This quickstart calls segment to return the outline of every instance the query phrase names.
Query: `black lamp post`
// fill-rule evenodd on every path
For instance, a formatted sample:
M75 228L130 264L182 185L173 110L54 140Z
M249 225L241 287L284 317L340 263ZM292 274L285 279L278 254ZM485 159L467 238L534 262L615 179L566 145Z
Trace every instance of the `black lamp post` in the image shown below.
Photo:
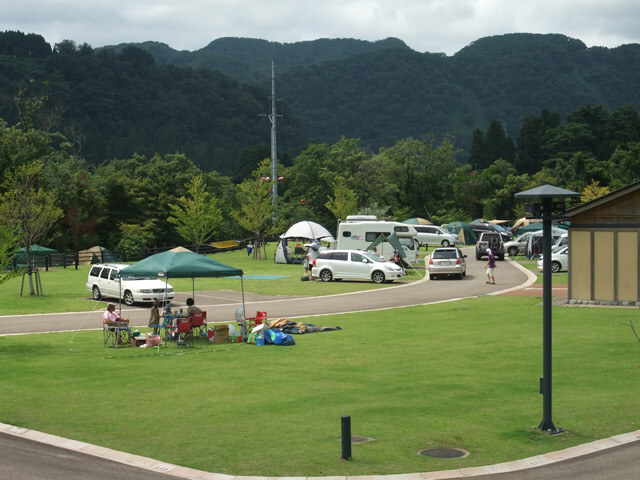
M559 433L552 421L552 319L551 296L552 291L551 272L552 217L553 199L577 197L579 193L548 185L542 186L514 194L516 199L531 200L542 203L543 233L543 376L540 380L540 392L543 396L543 418L539 426L540 429L552 434Z

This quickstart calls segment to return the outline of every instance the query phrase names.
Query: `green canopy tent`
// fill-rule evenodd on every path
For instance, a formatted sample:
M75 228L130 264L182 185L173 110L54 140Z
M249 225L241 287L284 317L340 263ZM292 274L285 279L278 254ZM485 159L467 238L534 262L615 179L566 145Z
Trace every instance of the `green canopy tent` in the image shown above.
M477 237L471 226L467 223L455 221L444 226L449 232L458 234L460 239L464 245L475 245L477 241Z
M58 250L38 245L32 245L30 249L30 255L32 259L32 263L36 257L45 257L49 255L59 253ZM15 262L17 266L21 267L25 267L27 264L27 256L26 247L22 247L16 251L15 256Z
M176 278L192 278L193 291L195 294L195 277L221 277L240 276L241 282L243 311L245 302L244 297L243 270L229 266L198 253L184 249L177 251L168 251L152 255L120 271L120 276L129 275L133 276L164 277L166 285L169 277Z
M404 263L410 264L405 253L404 249L397 236L395 232L388 236L383 233L380 233L376 240L370 244L367 248L367 250L373 250L375 247L384 242L387 242L391 244L395 250L397 250Z

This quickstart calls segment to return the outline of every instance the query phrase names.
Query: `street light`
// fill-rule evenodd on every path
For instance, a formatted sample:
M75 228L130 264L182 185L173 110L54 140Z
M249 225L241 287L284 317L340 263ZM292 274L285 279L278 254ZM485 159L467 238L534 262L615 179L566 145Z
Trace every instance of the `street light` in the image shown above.
M552 320L551 297L552 290L551 277L551 249L552 237L551 232L553 199L573 198L578 197L579 193L548 185L538 187L514 194L516 199L533 200L542 203L543 233L543 376L540 380L540 392L543 396L543 419L539 425L540 429L551 434L560 433L553 423L552 418Z

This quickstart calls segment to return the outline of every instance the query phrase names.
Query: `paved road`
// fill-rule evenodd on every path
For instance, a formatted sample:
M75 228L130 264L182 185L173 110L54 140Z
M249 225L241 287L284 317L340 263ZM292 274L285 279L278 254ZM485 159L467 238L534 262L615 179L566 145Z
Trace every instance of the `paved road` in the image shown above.
M476 261L469 250L468 276L463 281L453 280L423 281L371 291L327 297L302 298L298 297L270 297L245 294L245 306L248 313L258 310L267 311L270 318L290 318L417 305L466 297L492 294L522 285L528 278L525 273L507 262L498 262L497 285L486 285L482 262ZM132 456L113 451L104 453L99 449L91 455L83 453L84 448L62 448L33 441L39 435L36 431L30 438L0 432L0 478L14 480L33 479L98 480L107 479L144 480L174 478L222 478L222 476L192 471L173 466L159 470L156 462L150 459L131 460ZM637 460L640 450L640 442L633 442L607 450L547 465L504 473L475 476L478 480L539 480L551 478L590 480L640 478ZM102 314L105 305L98 303L99 308L85 312L50 315L0 316L0 335L52 331L102 328ZM242 303L242 296L236 292L197 292L197 304L206 307L210 321L229 321ZM131 318L133 326L145 326L148 318L148 309L126 308L122 314ZM421 479L437 478L441 479L470 477L469 471L422 473ZM415 480L416 476L411 474L406 480ZM48 442L58 445L58 439ZM147 468L138 468L130 465L139 465Z
M525 273L506 262L497 262L496 285L485 284L484 262L476 261L472 249L465 249L468 256L468 268L467 275L464 280L448 279L433 281L425 280L404 285L399 283L386 288L340 295L313 297L279 297L245 294L245 306L248 317L256 311L266 311L269 318L290 318L371 310L417 305L465 297L490 294L522 284L528 277ZM95 309L83 312L59 314L13 316L0 316L0 334L23 333L102 328L102 315L107 303L88 300L88 305ZM242 305L242 293L233 291L196 292L196 304L207 310L207 319L211 322L232 320L238 307ZM124 317L130 318L132 326L147 326L149 314L148 308L126 307L121 311ZM177 300L184 303L188 294L179 294Z

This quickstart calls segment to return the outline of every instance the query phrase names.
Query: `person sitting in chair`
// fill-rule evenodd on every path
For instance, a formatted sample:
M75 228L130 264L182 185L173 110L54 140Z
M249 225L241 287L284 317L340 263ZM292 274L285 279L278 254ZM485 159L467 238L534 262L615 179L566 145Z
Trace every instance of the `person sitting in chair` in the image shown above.
M196 306L195 306L193 298L188 298L186 301L187 307L186 316L191 316L192 313L202 311Z
M115 310L117 306L114 304L108 304L107 309L103 315L104 323L115 322L129 322L129 319L121 317Z

